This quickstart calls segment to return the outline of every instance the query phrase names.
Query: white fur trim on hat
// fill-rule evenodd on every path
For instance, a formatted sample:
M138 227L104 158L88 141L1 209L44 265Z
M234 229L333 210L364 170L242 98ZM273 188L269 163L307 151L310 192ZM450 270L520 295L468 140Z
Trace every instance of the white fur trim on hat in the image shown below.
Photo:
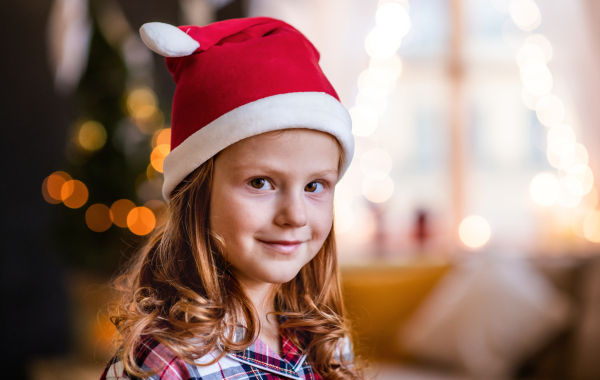
M191 55L200 45L199 43L180 29L172 25L158 22L151 22L143 25L140 29L141 38L148 48L161 55L167 57L181 57Z
M193 134L171 151L164 161L164 173L163 196L168 201L170 194L178 184L203 163L222 150L240 140L266 132L285 129L302 128L317 130L333 135L339 142L344 152L344 161L339 177L340 179L351 162L354 150L354 139L351 131L352 127L350 115L343 105L335 98L323 92L298 92L271 96L243 105L221 116Z

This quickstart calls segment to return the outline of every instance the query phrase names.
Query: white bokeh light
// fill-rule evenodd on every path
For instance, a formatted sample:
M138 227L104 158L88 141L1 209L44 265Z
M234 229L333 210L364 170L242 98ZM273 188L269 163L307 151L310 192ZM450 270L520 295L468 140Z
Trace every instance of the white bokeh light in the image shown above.
M360 166L363 173L367 176L371 176L375 173L389 174L391 170L392 166L392 159L388 152L382 149L378 148L374 148L368 150L361 155L360 160Z
M587 214L583 222L583 231L585 238L592 242L596 243L600 242L600 211L594 210Z
M536 110L536 108L537 104L541 97L541 96L533 94L524 86L523 85L521 92L521 97L526 107L532 110Z
M410 29L411 23L408 13L402 5L394 2L390 2L380 5L376 13L376 22L378 26L398 38L400 38L406 35Z
M544 172L536 175L532 180L530 184L530 196L534 203L541 206L549 206L553 204L558 200L559 192L559 182L557 178L553 173Z
M491 228L487 220L480 216L476 215L472 215L463 219L459 227L459 236L462 242L467 246L471 248L479 248L488 242L491 236Z
M576 143L576 138L575 134L573 130L570 126L562 124L557 126L552 127L548 132L547 138L548 148L550 150L555 154L560 155L564 152L567 147L571 145Z
M519 50L516 57L519 67L529 60L532 60L542 62L544 65L548 61L545 53L543 49L539 45L531 43L525 43Z
M362 186L363 194L368 200L374 203L381 203L390 199L394 191L394 185L393 181L387 173L381 172L373 172L363 180Z
M376 111L377 115L381 116L385 111L387 107L388 103L387 97L385 92L380 88L371 86L363 88L357 95L355 102L356 105L365 105L369 106Z
M377 127L378 121L378 116L376 110L369 106L365 105L357 105L349 110L352 121L352 132L355 136L364 137L369 135L373 133Z
M402 71L402 62L400 58L396 53L389 58L385 60L381 60L371 59L369 63L369 69L373 69L378 68L382 69L385 71L389 72L388 77L389 75L390 80L388 81L393 82L398 79ZM386 81L385 79L381 81Z
M548 39L544 36L540 34L535 34L530 36L525 40L525 44L534 44L538 46L543 50L546 57L546 62L548 62L552 59L553 55L553 49L551 44Z
M548 95L541 98L538 102L536 106L536 113L539 120L544 126L552 127L560 124L565 120L566 110L564 105L560 98L554 95Z
M377 75L377 72L375 72L370 69L366 69L359 75L358 82L358 86L359 90L369 87L376 87L380 89L387 94L393 90L395 86L395 81L386 81L385 78Z
M568 186L568 180L565 178L561 178L559 181L559 193L557 201L559 205L568 208L573 208L577 207L580 203L582 199L582 195L575 195L570 192Z
M560 161L558 167L560 169L568 170L571 166L580 164L587 165L589 162L589 156L587 150L584 145L578 143L570 144L564 147L560 155Z
M519 28L526 31L530 31L536 28L541 22L541 15L537 6L533 0L512 0L509 4L508 9L512 19Z
M591 170L587 165L582 164L578 164L570 167L567 171L567 175L565 178L565 184L568 191L572 194L576 196L582 196L588 194L591 190L593 186L594 178L593 174Z
M551 73L544 63L542 61L534 60L528 60L521 65L520 75L524 85L533 95L543 95L547 94L552 90L553 84L553 78Z
M368 55L372 58L380 60L384 60L393 56L399 48L401 43L401 39L383 28L377 26L370 31L365 40L365 47Z

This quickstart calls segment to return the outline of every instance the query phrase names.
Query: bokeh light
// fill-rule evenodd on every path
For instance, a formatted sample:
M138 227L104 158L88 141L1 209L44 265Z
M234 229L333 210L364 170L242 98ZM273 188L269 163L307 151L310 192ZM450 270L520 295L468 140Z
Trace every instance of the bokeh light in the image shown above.
M53 199L55 198L51 197L48 191L48 183L49 177L46 177L43 182L42 185L42 194L45 201L51 204L57 204L62 202L61 200Z
M360 160L360 166L362 171L365 175L369 176L377 172L385 174L389 174L391 170L392 166L392 159L388 152L382 149L378 148L374 148L366 151L361 155Z
M408 13L403 6L398 3L391 2L380 5L376 13L375 19L378 26L392 35L398 38L400 38L406 35L410 29L411 23Z
M335 230L336 234L343 234L349 231L352 227L354 223L354 213L351 207L347 205L336 205L335 210L334 208L335 214Z
M149 179L154 179L157 175L158 172L155 170L151 163L147 166L146 173L146 178Z
M163 164L164 160L170 152L170 145L166 144L161 144L156 146L153 150L151 154L151 159L150 157L151 164L155 170L162 173L163 171Z
M558 204L566 208L574 208L578 206L582 200L582 196L574 194L569 191L569 180L566 178L561 178L559 181L559 194L557 200Z
M532 180L530 184L530 196L534 203L543 206L549 206L553 204L558 200L559 192L559 182L556 176L552 173L544 172L536 175Z
M165 202L158 200L150 200L143 205L152 211L156 219L156 223L155 228L159 227L166 223L167 219L166 211L167 209Z
M542 49L544 53L546 58L546 62L548 62L552 59L553 55L553 49L551 44L548 39L544 36L540 34L535 34L530 36L525 40L525 44L534 44L538 46Z
M536 60L528 60L521 65L520 75L524 86L534 95L544 95L549 93L553 86L553 78L551 73L547 67L543 62Z
M511 0L508 7L509 12L515 24L524 31L531 31L541 24L541 15L537 6L533 0Z
M365 47L368 55L372 58L379 60L384 60L392 57L399 48L401 43L401 39L386 29L377 26L370 31L365 40Z
M591 190L593 186L594 178L593 174L591 170L587 165L582 164L578 164L570 167L567 171L567 175L565 178L565 184L567 189L571 194L576 195L582 196L588 194Z
M358 94L355 101L356 105L364 105L369 106L376 111L377 115L381 116L385 111L387 107L388 103L387 97L384 91L377 87L364 87Z
M110 209L106 205L102 204L94 204L89 207L86 212L85 217L86 223L89 229L96 232L103 232L109 229L112 224L110 213Z
M548 132L547 138L548 148L550 150L554 153L558 155L562 155L566 150L571 145L576 143L576 138L575 134L573 130L570 126L562 124L557 126L552 127Z
M381 203L387 201L393 195L394 189L394 185L393 181L387 173L381 172L373 172L363 180L362 187L363 195L370 201L374 203Z
M541 97L541 96L533 94L524 86L523 85L521 92L521 97L523 101L527 108L531 110L536 110L536 108L537 104Z
M111 206L110 211L111 218L113 223L119 227L123 228L127 228L127 217L130 211L135 208L135 204L131 201L127 199L116 200Z
M583 233L586 239L592 242L596 243L600 243L600 211L594 210L587 214L583 222Z
M164 123L164 116L158 107L158 102L155 94L149 87L141 87L133 90L128 94L126 103L127 105L127 110L134 120L136 125L143 133L152 134L162 127Z
M133 233L141 236L146 235L151 232L154 228L156 224L156 219L152 211L145 207L135 207L128 213L127 218L127 226L130 230Z
M471 248L479 248L488 242L491 236L491 228L487 220L480 216L476 215L472 215L463 219L459 227L459 236L461 241L467 246Z
M77 135L77 144L82 148L86 150L91 152L96 151L100 149L105 145L107 138L107 133L103 125L96 121L86 121L79 127Z
M135 89L131 91L127 97L127 109L130 115L134 116L135 118L142 117L148 113L148 107L156 107L158 103L155 93L150 88L146 87L141 87Z
M65 206L74 209L82 207L87 201L89 195L87 187L81 181L75 180L69 180L64 183L61 188L61 198Z
M384 93L389 94L393 90L395 85L395 81L389 81L390 77L386 77L385 75L378 75L382 73L375 70L369 69L364 70L359 76L358 81L358 87L359 91L369 87L375 87L381 89Z
M536 44L526 43L519 50L516 57L519 68L526 62L530 60L534 60L542 62L544 64L548 61L545 52L541 47Z
M565 117L566 111L565 107L562 101L556 96L552 95L548 95L541 98L538 102L536 106L536 113L539 120L543 125L550 127L555 126L560 124L564 121Z
M62 202L61 190L64 183L72 179L70 175L62 171L58 171L53 173L49 176L43 181L42 190L43 196L46 201L53 204L57 204Z
M558 167L565 170L574 165L580 164L587 165L589 161L589 156L587 150L583 145L579 143L566 145L560 155L560 163Z
M394 83L398 79L402 72L402 63L399 56L396 53L389 58L385 60L381 60L371 59L369 63L369 71L374 79L382 83Z
M152 144L152 148L155 148L156 146L165 144L170 146L171 140L171 129L169 128L164 128L166 129L161 129L156 132L153 136L151 144Z
M357 105L349 110L352 121L352 133L356 136L363 137L371 135L375 131L377 127L378 121L378 116L376 110L369 106L365 105Z

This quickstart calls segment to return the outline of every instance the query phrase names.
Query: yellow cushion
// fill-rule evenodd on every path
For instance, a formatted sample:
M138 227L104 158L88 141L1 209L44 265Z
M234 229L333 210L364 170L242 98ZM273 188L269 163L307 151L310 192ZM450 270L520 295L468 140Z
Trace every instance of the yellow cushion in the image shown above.
M446 263L420 262L404 263L394 263L384 262L365 265L345 265L341 267L343 293L346 307L355 334L357 345L354 352L370 360L385 361L410 361L410 357L400 349L398 341L399 329L439 280L449 269L450 265Z

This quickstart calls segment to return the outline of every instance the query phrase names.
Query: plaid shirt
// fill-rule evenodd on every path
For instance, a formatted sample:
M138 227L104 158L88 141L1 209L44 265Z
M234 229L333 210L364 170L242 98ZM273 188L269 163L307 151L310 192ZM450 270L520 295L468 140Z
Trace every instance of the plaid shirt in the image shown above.
M141 342L136 354L137 364L144 370L152 370L157 373L147 379L154 380L277 380L321 380L320 376L314 371L306 355L302 355L299 348L293 344L291 340L282 335L282 358L258 338L245 350L228 353L217 362L210 365L191 365L179 358L165 346L161 344L151 336L146 336ZM100 380L134 380L139 378L126 375L122 361L116 355L108 364ZM208 363L220 354L220 348L198 360L197 364ZM349 341L346 340L343 354L344 358L351 358Z

